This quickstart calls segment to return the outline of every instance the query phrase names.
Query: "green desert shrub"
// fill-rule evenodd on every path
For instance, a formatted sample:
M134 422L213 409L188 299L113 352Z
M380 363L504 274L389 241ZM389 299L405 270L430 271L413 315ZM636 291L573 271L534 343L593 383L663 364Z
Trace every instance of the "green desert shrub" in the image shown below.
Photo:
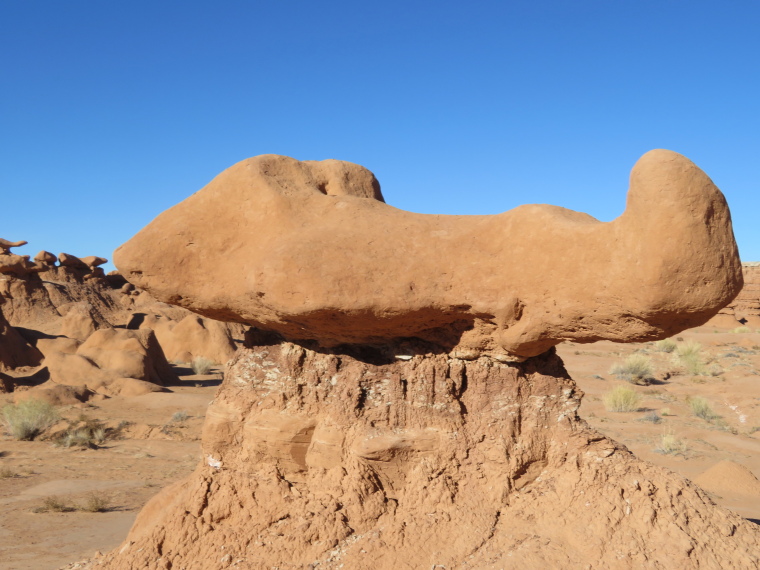
M621 385L614 388L603 397L604 404L607 410L613 412L632 412L639 409L640 397L631 387Z
M32 440L54 424L60 418L53 405L40 400L28 399L15 404L6 405L2 411L3 422L10 433L16 440Z
M213 361L204 357L197 357L192 360L191 367L195 375L208 375L213 365Z
M653 373L653 369L651 361L648 357L642 354L635 353L628 356L623 363L619 363L612 366L610 373L615 375L619 378L635 384L647 384Z

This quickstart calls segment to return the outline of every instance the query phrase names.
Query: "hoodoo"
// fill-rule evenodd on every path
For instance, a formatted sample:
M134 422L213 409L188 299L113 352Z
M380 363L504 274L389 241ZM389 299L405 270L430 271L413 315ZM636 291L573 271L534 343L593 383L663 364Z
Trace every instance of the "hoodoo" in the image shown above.
M444 568L757 568L760 561L759 527L716 505L701 489L676 474L637 459L624 447L595 431L576 415L581 394L552 347L565 339L633 341L660 338L703 323L733 299L743 283L726 200L706 175L686 158L662 149L646 154L633 169L626 212L613 222L601 223L587 215L549 206L524 206L496 216L423 216L384 205L375 176L360 166L334 161L306 162L270 155L245 160L220 175L205 188L160 216L114 254L126 278L160 298L210 317L254 325L226 369L224 380L207 413L203 433L203 458L192 475L158 494L142 511L123 545L96 562L104 568L349 568L353 569Z
M270 154L242 161L216 177L208 186L164 213L114 253L114 260L126 278L164 302L177 304L213 319L242 322L300 340L316 340L321 345L384 343L407 337L422 338L463 355L489 354L505 358L536 356L563 340L590 342L603 339L627 342L658 339L704 323L737 295L742 285L741 267L725 199L707 175L685 157L671 151L657 150L645 154L633 168L625 213L606 224L587 215L548 205L527 205L493 216L451 216L412 214L384 204L375 176L358 165L338 161L304 162Z

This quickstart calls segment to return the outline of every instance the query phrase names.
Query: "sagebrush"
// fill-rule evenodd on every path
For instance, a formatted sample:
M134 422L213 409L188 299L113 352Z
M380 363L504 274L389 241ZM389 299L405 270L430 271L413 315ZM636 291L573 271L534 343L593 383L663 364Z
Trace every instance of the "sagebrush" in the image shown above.
M40 400L28 399L15 404L6 405L2 411L3 421L7 429L15 439L29 441L34 439L58 421L59 416L55 408L50 404Z

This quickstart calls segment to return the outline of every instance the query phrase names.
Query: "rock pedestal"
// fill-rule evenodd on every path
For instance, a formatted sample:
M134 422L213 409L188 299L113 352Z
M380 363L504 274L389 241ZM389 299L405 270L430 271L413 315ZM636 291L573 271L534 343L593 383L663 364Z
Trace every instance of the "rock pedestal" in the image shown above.
M98 562L106 568L204 568L484 569L490 568L755 568L760 560L760 529L714 504L700 489L673 473L636 459L627 449L589 428L576 414L581 395L553 350L520 363L502 363L488 357L462 361L419 344L353 348L350 354L283 342L241 349L228 366L222 386L209 409L203 434L203 461L190 477L162 491L143 509L124 544Z

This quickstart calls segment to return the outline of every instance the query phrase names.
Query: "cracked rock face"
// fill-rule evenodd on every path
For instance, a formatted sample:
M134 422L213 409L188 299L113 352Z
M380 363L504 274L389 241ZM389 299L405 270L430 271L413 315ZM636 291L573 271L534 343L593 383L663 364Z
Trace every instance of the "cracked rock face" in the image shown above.
M581 395L553 350L520 363L503 363L487 357L467 361L428 351L421 343L357 349L350 354L283 342L239 350L209 411L203 433L203 461L191 476L159 493L142 511L124 544L101 560L105 568L321 568L382 569L415 568L755 568L760 561L760 530L754 525L714 505L702 491L678 475L635 459L625 448L589 428L576 414Z
M341 161L303 162L277 155L257 156L232 166L197 193L162 214L114 253L114 261L127 279L166 303L176 304L213 319L244 323L282 334L286 339L315 340L322 346L395 342L398 338L423 338L461 356L495 355L503 360L536 356L565 339L584 343L604 339L625 342L660 339L704 323L742 289L741 268L726 201L707 175L685 157L665 149L646 153L632 169L626 210L618 219L605 224L585 214L547 205L527 205L493 216L425 215L402 211L384 204L375 176L361 166Z

